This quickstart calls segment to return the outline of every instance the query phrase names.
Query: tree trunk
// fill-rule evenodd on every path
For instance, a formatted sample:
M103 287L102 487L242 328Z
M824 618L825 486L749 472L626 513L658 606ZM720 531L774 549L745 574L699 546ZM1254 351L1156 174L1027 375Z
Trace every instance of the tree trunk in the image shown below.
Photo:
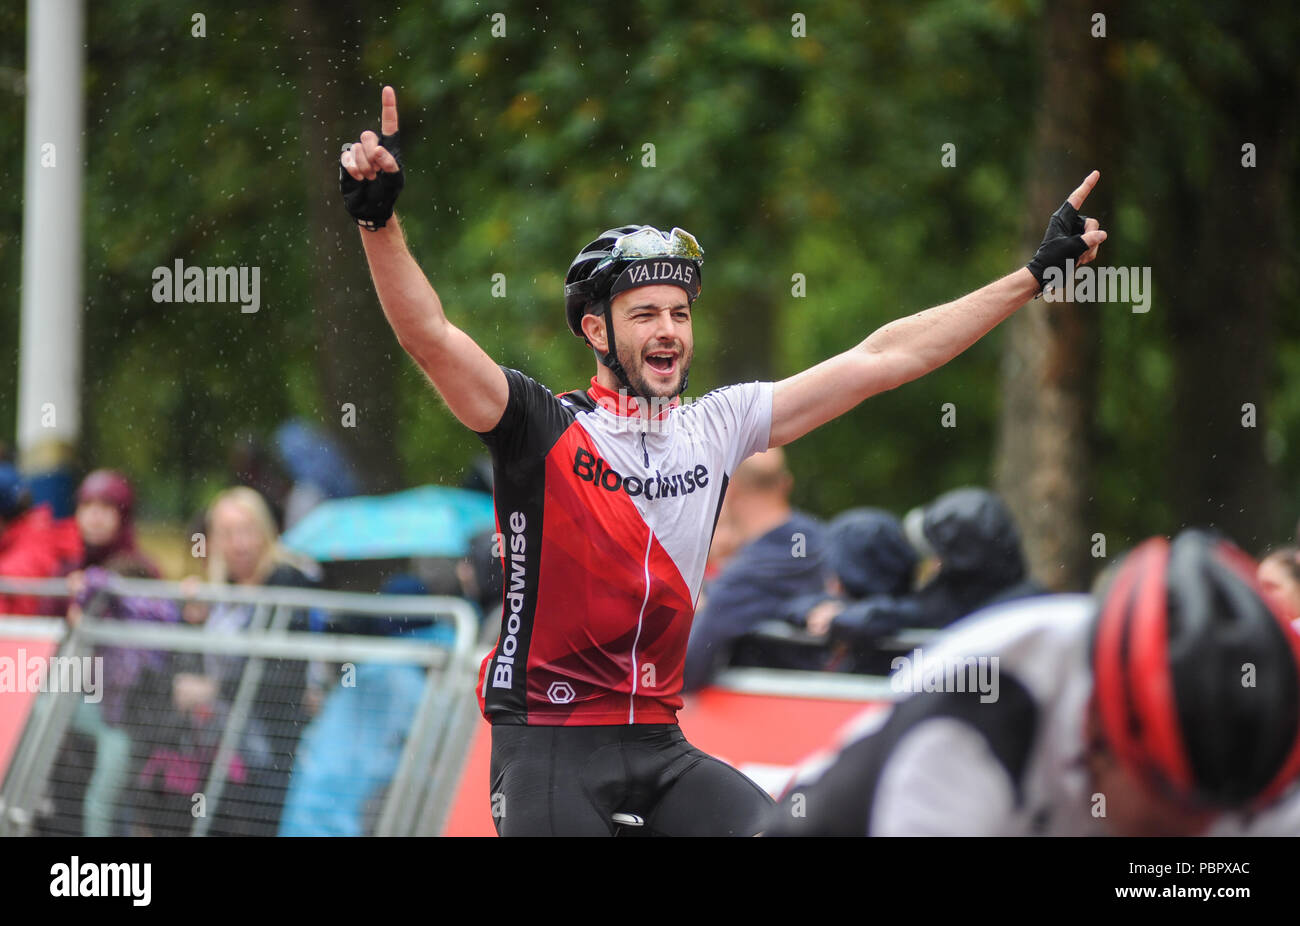
M1173 501L1183 523L1216 527L1255 553L1291 529L1294 512L1279 512L1274 474L1266 459L1267 400L1275 361L1275 304L1279 297L1279 274L1287 255L1287 179L1294 166L1295 95L1266 96L1249 88L1205 88L1214 108L1232 123L1213 137L1214 167L1207 182L1182 177L1183 195L1171 202L1161 224L1172 231L1159 242L1154 304L1165 313L1174 363L1173 427L1168 468L1179 476L1171 482ZM1256 146L1258 167L1243 168L1241 147L1248 142ZM1261 80L1280 91L1290 86L1282 74L1277 81ZM1173 161L1170 168L1186 170L1186 164Z
M1090 574L1089 467L1098 352L1098 305L1033 301L1006 322L1002 375L1002 405L995 463L996 487L1009 506L1021 530L1031 573L1055 591L1085 587ZM1050 215L1091 169L1105 166L1103 91L1105 39L1091 37L1092 14L1109 12L1109 3L1065 0L1048 6L1044 44L1044 90L1037 121L1035 148L1029 180L1024 242L1026 256L1037 248ZM1081 210L1086 215L1107 213L1105 178Z
M379 129L380 84L365 81L359 67L361 24L348 16L345 9L321 0L308 0L294 8L293 25L300 38L293 47L302 52L302 126L308 201L306 211L308 246L312 256L311 297L317 344L317 373L326 422L357 467L366 492L393 491L403 485L395 440L397 374L400 350L374 295L357 227L344 210L338 188L338 154L343 142L356 139L365 128ZM344 423L348 404L355 409L355 427Z

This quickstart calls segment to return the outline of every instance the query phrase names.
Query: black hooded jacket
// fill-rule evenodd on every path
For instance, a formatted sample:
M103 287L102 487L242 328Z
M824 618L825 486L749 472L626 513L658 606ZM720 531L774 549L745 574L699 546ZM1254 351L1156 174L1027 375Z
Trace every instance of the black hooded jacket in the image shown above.
M1028 577L1018 530L1007 508L994 493L978 488L964 488L945 493L925 508L921 527L926 542L940 562L939 572L915 593L894 597L877 596L853 603L836 618L831 630L832 639L859 646L869 644L882 637L908 628L941 628L979 609L995 603L1043 593L1044 589Z

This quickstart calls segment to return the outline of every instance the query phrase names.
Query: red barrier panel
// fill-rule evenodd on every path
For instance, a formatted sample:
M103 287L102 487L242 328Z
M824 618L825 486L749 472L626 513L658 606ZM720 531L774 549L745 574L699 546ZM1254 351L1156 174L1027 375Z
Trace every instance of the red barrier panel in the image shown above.
M18 672L24 672L23 666L36 659L47 659L55 654L58 646L52 641L0 639L0 781L2 781L29 715L36 692L27 690L27 676L18 677Z
M693 745L735 766L773 793L780 792L796 765L815 752L832 745L840 728L874 702L819 699L746 693L710 688L687 698L678 718L683 731ZM490 810L489 781L490 753L490 726L483 720L476 730L444 833L450 836L495 836Z

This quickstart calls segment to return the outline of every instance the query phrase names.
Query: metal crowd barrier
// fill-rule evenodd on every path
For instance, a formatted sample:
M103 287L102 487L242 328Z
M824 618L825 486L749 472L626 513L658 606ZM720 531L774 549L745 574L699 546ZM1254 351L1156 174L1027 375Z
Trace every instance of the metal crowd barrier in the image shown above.
M35 698L0 787L0 835L78 834L73 810L60 826L60 807L80 807L83 829L92 814L114 833L198 835L277 834L287 801L294 800L296 820L312 832L312 806L331 819L363 820L366 835L435 835L442 830L477 716L474 692L477 612L461 598L370 595L276 587L197 585L115 578L73 627L63 618L0 617L0 641L48 641L64 669L82 657L101 657L100 687L111 665L119 677L128 665L143 665L130 683L100 693L118 702L114 725L102 700L92 709L87 692L56 691L53 676ZM300 748L335 697L360 699L377 694L367 709L332 715L365 719L343 727L364 741L369 734L390 732L382 743L355 744L355 765L395 755L394 728L402 740L395 768L349 778L321 757L340 754L339 744L315 736L315 747ZM221 632L181 622L127 620L114 610L131 599L207 603L247 623ZM308 612L327 626L371 620L431 619L451 626L451 641L301 629ZM340 694L348 685L338 680L325 690L316 714L305 706L312 665L352 667L354 683L373 686L354 695ZM0 579L0 593L67 599L66 581ZM178 674L209 681L218 694L184 709L176 691ZM413 714L407 722L385 700L386 685L402 693ZM314 792L293 789L307 781L327 782ZM88 736L96 741L93 755L83 747ZM350 811L371 784L374 792Z

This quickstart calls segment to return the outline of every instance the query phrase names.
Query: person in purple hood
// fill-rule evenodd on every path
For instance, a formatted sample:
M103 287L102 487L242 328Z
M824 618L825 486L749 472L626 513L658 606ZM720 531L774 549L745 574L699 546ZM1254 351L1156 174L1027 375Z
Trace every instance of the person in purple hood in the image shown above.
M126 558L136 561L147 577L156 578L160 575L157 565L138 549L135 536L134 515L135 495L129 480L119 472L107 469L98 469L87 475L78 490L75 518L83 543L83 560L77 567L103 566L110 558L120 563Z
M81 802L81 831L88 837L121 833L124 817L117 803L120 792L129 779L133 758L139 759L140 741L148 732L148 689L159 687L149 682L150 673L162 673L166 662L163 654L145 649L99 646L94 650L95 668L74 713L71 730L94 741L93 759L74 749L75 742L66 742L62 760L69 765L94 765ZM75 519L84 550L80 561L64 564L72 596L65 615L70 625L76 627L85 614L103 620L178 622L179 609L169 600L115 594L111 588L114 576L129 578L159 578L158 567L137 547L134 529L134 491L124 475L102 468L89 474L78 489Z

